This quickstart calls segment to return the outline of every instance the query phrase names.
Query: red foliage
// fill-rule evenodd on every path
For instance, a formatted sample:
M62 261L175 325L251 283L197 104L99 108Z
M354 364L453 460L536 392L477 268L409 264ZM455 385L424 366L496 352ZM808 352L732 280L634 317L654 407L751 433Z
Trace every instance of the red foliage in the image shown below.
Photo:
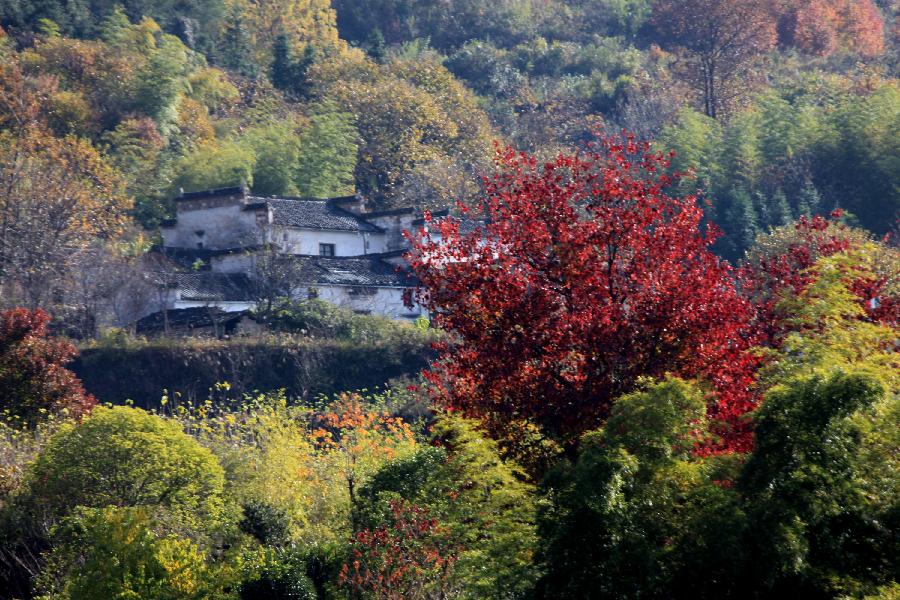
M426 510L401 500L390 502L391 516L389 525L372 530L366 529L357 533L352 539L349 561L342 567L339 577L340 585L349 589L355 597L372 597L387 600L403 600L446 596L440 593L446 586L455 563L457 550L451 541L447 530L440 525L437 520L429 517Z
M92 396L86 393L80 381L65 366L77 353L76 347L66 341L48 337L47 326L51 317L41 309L32 311L20 308L0 312L0 407L19 417L31 425L45 416L42 412L54 413L67 409L69 416L79 417L89 412L96 402Z
M785 2L780 25L781 40L783 44L793 46L809 53L821 56L828 56L839 50L856 52L866 57L880 56L884 51L885 24L881 14L871 0L802 0L795 2Z
M437 315L437 323L457 336L458 343L443 347L442 357L427 375L444 405L481 419L498 438L515 434L509 430L529 421L557 439L572 443L584 432L602 424L614 398L631 389L639 376L705 377L718 392L710 403L710 416L733 424L729 442L733 448L744 448L750 440L739 418L755 405L750 391L756 360L745 352L752 342L744 333L753 309L734 289L731 268L708 251L716 233L701 233L702 212L693 196L674 198L664 193L680 176L667 174L669 160L629 137L620 142L609 139L583 153L562 156L538 168L536 158L507 149L499 153L500 173L485 182L487 223L477 232L462 234L459 221L450 217L439 222L440 240L430 239L421 231L408 258L421 283L415 298Z
M797 294L811 283L813 276L809 270L819 258L830 256L850 249L855 244L846 227L840 223L841 211L836 209L829 220L819 215L811 219L802 217L795 226L797 235L795 240L774 254L758 256L742 267L740 275L745 295L753 302L756 312L756 337L761 345L777 348L788 328L775 306L786 290ZM900 299L885 294L886 279L859 278L850 287L858 296L868 318L881 323L896 325L900 320Z

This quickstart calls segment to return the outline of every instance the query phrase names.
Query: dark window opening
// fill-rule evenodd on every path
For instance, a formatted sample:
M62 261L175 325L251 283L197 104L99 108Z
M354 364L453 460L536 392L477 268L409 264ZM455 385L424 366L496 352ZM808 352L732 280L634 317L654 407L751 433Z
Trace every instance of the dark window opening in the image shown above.
M319 255L325 257L335 257L335 244L329 244L319 243Z

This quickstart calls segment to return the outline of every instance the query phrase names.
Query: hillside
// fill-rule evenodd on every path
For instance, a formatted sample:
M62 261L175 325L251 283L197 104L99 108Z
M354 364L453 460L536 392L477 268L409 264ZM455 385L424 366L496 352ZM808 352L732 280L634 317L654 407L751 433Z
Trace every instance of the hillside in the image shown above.
M900 588L900 2L894 0L0 0L0 600L733 600L898 600Z

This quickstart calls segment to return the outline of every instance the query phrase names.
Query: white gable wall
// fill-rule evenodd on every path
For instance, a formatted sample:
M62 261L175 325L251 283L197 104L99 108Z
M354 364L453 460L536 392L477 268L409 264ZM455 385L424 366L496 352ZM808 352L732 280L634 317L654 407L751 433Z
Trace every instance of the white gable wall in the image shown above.
M280 247L283 252L292 254L309 255L319 255L319 243L335 244L335 256L358 256L366 254L380 253L384 251L384 234L380 232L358 232L273 226L272 241Z
M340 307L356 311L367 311L374 315L378 315L396 319L406 318L413 319L426 313L420 306L416 306L411 309L406 307L403 302L404 289L387 287L367 288L376 292L372 295L364 294L353 294L352 291L362 289L353 287L333 285L334 286L317 286L316 288L318 298Z
M261 242L261 230L257 222L256 212L251 210L242 210L241 204L235 204L194 210L179 210L175 226L161 228L165 247L182 248L198 248L201 243L203 248L212 249L225 249L257 244Z

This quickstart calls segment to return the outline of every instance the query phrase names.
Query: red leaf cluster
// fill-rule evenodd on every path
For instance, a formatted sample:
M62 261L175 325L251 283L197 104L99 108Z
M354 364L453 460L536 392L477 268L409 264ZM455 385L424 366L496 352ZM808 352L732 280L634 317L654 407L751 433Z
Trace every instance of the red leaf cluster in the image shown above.
M669 157L650 152L648 145L628 137L605 140L602 144L539 166L536 158L507 149L499 153L500 172L486 181L485 224L475 232L463 234L458 219L448 218L430 226L439 230L439 237L419 231L408 259L421 284L415 298L435 314L438 325L455 334L458 342L447 346L428 375L444 405L480 419L498 436L511 435L503 427L530 422L555 439L574 443L580 434L603 423L613 399L631 389L639 377L673 375L707 378L717 392L710 402L711 417L733 424L729 444L739 448L750 442L739 418L753 407L752 385L756 360L745 352L752 342L746 332L754 310L734 287L731 267L709 252L716 232L701 233L702 212L693 196L675 198L666 193L680 176L668 173Z
M77 418L89 412L96 402L92 396L86 393L81 383L74 374L64 367L77 353L76 348L69 342L48 336L47 326L51 317L41 309L32 311L22 308L0 312L0 406L30 425L42 419L46 413L57 413L66 409L69 415Z
M431 597L444 597L439 592L446 585L456 560L457 549L450 539L449 532L424 509L402 500L395 500L390 503L390 524L374 529L366 529L356 533L351 541L350 559L342 567L339 577L340 585L349 589L356 596L374 597L389 600L402 600Z
M838 209L832 213L830 218L816 216L812 218L803 217L794 225L796 236L789 244L775 252L754 257L741 268L740 277L744 294L752 301L756 311L755 322L756 337L760 345L777 348L789 327L775 306L787 291L794 294L802 292L811 283L814 276L810 269L818 259L847 251L856 244L848 229L840 221L843 212ZM866 312L867 318L877 322L893 325L900 323L900 299L886 293L886 278L859 277L852 282L851 289L859 298L860 303Z

